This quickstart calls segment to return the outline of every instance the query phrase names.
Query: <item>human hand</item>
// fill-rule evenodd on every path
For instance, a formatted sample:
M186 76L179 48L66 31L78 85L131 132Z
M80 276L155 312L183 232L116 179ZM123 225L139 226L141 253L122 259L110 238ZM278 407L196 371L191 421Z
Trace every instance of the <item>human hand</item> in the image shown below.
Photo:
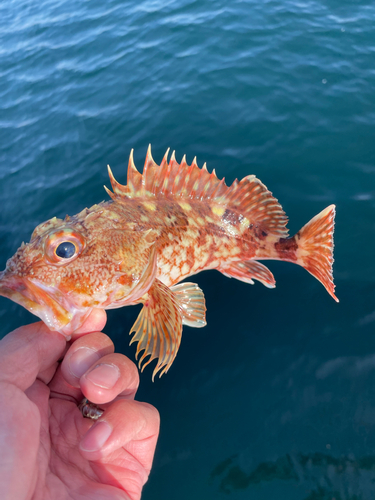
M76 340L70 345L61 334L50 332L44 324L40 322L19 328L0 341L0 489L2 500L51 499L138 500L150 471L159 430L159 416L157 410L149 404L133 401L139 382L138 371L133 363L123 355L114 353L113 342L104 334L99 332L104 326L106 318L105 312L97 310L86 322L80 330L80 334L94 331L88 335L75 336ZM97 422L83 417L77 406L84 396L106 410Z

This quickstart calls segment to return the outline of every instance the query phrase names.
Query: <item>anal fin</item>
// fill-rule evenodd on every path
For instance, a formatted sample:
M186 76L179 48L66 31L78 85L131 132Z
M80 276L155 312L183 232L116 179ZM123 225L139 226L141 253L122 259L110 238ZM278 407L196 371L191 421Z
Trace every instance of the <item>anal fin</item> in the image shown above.
M161 370L160 376L167 372L174 361L180 345L183 324L196 327L205 326L205 304L203 292L194 283L185 283L169 288L156 278L147 293L142 299L143 307L130 332L135 334L130 343L137 342L137 359L140 352L144 351L139 361L139 367L143 370L153 359L158 359L152 378ZM151 357L143 364L147 356Z
M206 311L204 294L197 284L193 283L181 283L171 287L175 297L179 304L180 310L182 313L182 323L185 325L198 328L203 327L207 324L205 316Z
M254 279L259 281L269 288L274 288L276 283L273 275L267 267L260 263L254 260L247 261L232 262L226 265L221 265L218 269L221 273L228 277L235 278L246 283L254 284L253 278Z

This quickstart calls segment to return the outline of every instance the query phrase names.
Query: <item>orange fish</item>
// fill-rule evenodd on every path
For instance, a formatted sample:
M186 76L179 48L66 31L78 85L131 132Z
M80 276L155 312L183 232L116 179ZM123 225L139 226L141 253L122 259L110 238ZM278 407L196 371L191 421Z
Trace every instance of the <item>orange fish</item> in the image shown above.
M93 308L109 309L141 303L143 307L130 333L134 333L131 342L137 342L137 356L144 350L138 365L143 368L154 359L158 359L153 376L160 371L160 376L171 367L180 345L183 324L195 327L205 327L205 299L202 291L196 284L179 281L204 270L216 269L225 275L253 284L254 278L270 288L276 287L272 272L258 260L271 259L287 261L301 265L321 282L336 301L332 273L335 205L329 206L311 220L294 237L288 237L287 218L280 204L255 176L250 175L228 187L223 180L219 181L214 170L210 175L205 165L200 170L195 161L189 166L185 158L178 164L173 153L168 163L168 150L159 166L153 161L149 147L142 175L136 170L131 152L126 186L119 184L108 167L113 192L105 188L112 200L98 204L64 220L53 218L35 228L29 244L22 244L0 275L0 293L25 307L44 321L48 327L69 337L85 320Z

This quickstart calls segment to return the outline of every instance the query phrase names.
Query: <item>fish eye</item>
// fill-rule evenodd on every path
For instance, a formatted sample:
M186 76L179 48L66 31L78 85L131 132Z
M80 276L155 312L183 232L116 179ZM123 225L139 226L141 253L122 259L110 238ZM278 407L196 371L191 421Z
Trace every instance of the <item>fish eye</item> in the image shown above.
M69 264L79 256L85 248L86 244L84 236L79 232L66 226L65 228L57 229L48 233L44 241L44 255L47 261L52 264L58 266Z
M69 259L74 256L77 250L76 246L71 242L67 241L61 243L56 247L55 252L58 257L65 259Z

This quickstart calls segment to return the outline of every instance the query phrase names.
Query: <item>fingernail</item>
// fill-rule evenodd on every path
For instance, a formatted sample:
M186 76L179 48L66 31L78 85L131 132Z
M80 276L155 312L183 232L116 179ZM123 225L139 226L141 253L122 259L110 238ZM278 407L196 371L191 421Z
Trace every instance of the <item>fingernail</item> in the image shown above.
M84 347L78 349L70 356L69 361L69 370L75 377L80 378L94 363L100 359L98 352L90 348Z
M112 432L112 429L109 424L105 421L102 421L95 423L85 435L82 440L80 444L80 448L84 451L90 451L88 452L98 451L105 443L108 439Z
M96 366L95 368L85 375L85 379L89 381L95 385L102 388L111 389L115 385L118 380L120 376L120 372L119 368L115 365L111 364L104 364L104 363Z

